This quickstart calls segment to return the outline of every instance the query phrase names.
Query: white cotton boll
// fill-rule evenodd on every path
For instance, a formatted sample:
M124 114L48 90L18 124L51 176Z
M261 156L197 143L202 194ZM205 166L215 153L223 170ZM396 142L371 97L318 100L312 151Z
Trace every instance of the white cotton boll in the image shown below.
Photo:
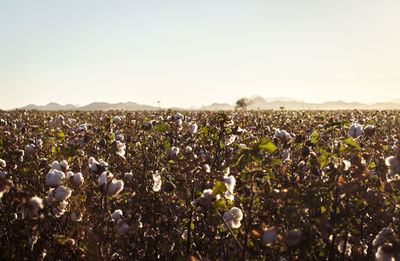
M100 186L105 185L106 187L107 183L108 173L107 172L103 172L100 176L98 180L98 186Z
M153 191L157 192L160 191L162 183L161 175L157 172L151 176L153 176L154 185L153 186Z
M0 159L0 167L5 168L6 166L6 161L2 159Z
M44 206L43 204L43 200L40 198L36 196L33 197L29 199L31 200L28 201L28 205L34 213L35 212L36 212L40 210L41 208L42 210Z
M177 112L175 118L178 119L184 120L182 119L184 119L184 115L182 115L182 114L178 112L178 114Z
M188 236L188 230L186 229L182 234L181 236L183 240L187 240Z
M116 140L119 141L123 141L124 140L124 136L121 134L117 134L115 137Z
M341 253L345 252L345 255L349 257L350 256L351 256L352 251L350 242L347 242L346 244L346 248L344 251L344 241L342 238L339 243L337 247L338 251Z
M54 187L60 185L62 181L65 177L65 176L64 172L60 171L56 169L52 169L47 173L46 178L46 184L49 186Z
M63 169L64 170L68 170L69 168L68 162L65 160L64 160L60 162L60 164Z
M379 246L383 244L386 237L392 235L393 231L390 227L385 227L378 233L373 241L373 246L375 247Z
M52 165L51 166L52 169L60 170L61 172L62 169L60 163L57 161L53 161Z
M233 193L236 182L236 179L232 176L225 176L224 178L224 182L227 188L227 190L224 194L226 198L232 201L234 200L234 196Z
M354 138L361 136L363 133L363 129L362 125L358 124L359 123L355 123L351 125L349 129L349 135Z
M276 231L272 229L268 229L264 231L263 236L263 242L268 245L272 244L273 243L277 240L277 237L278 235Z
M107 189L107 193L111 195L115 195L122 191L124 187L124 182L122 180L118 180L114 179L108 184Z
M55 201L54 194L54 188L52 188L48 193L48 194L45 198L45 202L47 206L52 206Z
M202 168L206 173L210 173L211 171L210 166L208 164L204 164L203 163Z
M289 161L290 159L290 154L289 150L284 150L282 154L282 159L286 161Z
M228 146L229 146L234 143L237 137L236 135L231 134L225 141L225 145Z
M77 214L74 210L70 215L71 220L74 222L81 221L82 219L82 213L78 212Z
M125 173L124 176L125 179L128 180L132 180L133 178L133 173L131 172L127 173Z
M351 167L351 162L347 160L343 160L344 168L345 172L346 171Z
M198 126L195 122L193 125L192 123L190 130L190 134L193 135L196 133L197 133L198 127Z
M72 178L75 174L71 171L68 171L67 174L66 178L67 176L67 180L68 179Z
M400 160L393 156L391 156L385 159L385 164L390 167L390 169L396 173L400 173Z
M381 246L380 246L375 254L376 261L394 261L396 260L393 254L385 252L383 247Z
M108 163L102 160L100 160L98 164L102 167L104 168L108 167Z
M122 157L126 156L125 155L126 144L125 146L125 144L119 141L116 141L116 149L117 149L116 153Z
M72 183L77 186L79 186L83 184L84 180L82 173L79 172L75 174L72 178Z
M113 119L113 123L119 123L121 121L121 117L119 116L115 116Z
M182 120L180 119L179 118L176 122L177 125L182 125Z
M243 214L242 211L238 208L236 207L232 207L234 208L231 208L230 212L234 215L235 219L240 220L244 219L243 218Z
M115 210L113 214L112 213L111 217L115 222L122 218L123 214L122 210L120 209L116 209L118 210Z
M60 187L57 187L54 193L54 196L57 201L63 201L67 199L71 196L72 192L70 188L62 186L58 186Z
M185 151L186 154L190 154L192 151L192 147L188 146L186 146Z
M26 150L29 154L29 152L33 152L35 150L36 146L34 144L30 144L25 146L25 152Z
M166 151L166 154L167 158L171 158L176 157L179 153L180 149L178 147L174 147L174 146L170 148Z
M243 148L247 148L246 144L241 143L240 145L239 143L239 148L242 149Z

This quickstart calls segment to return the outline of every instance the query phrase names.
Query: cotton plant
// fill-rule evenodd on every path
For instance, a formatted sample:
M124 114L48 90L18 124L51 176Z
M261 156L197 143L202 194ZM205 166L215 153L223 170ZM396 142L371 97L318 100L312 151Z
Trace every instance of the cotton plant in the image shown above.
M395 179L400 179L400 161L399 156L397 153L396 156L390 156L385 159L385 164L388 166L390 171L386 174L387 181L390 182Z

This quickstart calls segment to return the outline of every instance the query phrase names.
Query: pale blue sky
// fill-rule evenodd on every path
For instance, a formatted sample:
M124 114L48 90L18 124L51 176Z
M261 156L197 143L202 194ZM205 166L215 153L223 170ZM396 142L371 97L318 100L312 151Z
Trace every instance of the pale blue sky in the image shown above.
M240 97L258 95L266 97L285 96L305 101L318 102L341 99L346 101L377 102L400 98L400 0L373 1L369 0L304 1L294 0L265 1L221 0L99 1L18 0L12 1L0 0L0 85L1 99L0 108L8 109L32 103L43 104L50 102L68 103L84 105L96 101L118 102L131 101L153 105L160 99L163 106L199 106L217 102L233 103Z

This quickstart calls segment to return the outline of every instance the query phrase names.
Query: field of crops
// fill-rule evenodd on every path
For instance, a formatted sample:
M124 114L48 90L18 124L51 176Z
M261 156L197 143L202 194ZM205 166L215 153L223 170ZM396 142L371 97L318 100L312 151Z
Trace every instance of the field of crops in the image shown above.
M31 260L167 260L400 260L399 226L400 154L398 139L400 132L400 114L396 111L324 111L294 112L282 110L274 112L177 112L171 111L149 112L32 112L26 111L0 112L0 259Z

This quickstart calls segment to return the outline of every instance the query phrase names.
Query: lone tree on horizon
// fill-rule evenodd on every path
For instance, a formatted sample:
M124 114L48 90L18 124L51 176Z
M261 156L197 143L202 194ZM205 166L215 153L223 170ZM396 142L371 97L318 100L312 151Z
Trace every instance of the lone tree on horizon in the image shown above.
M236 110L241 109L245 111L246 109L247 111L247 107L251 104L251 101L247 98L242 98L236 101L235 111Z

